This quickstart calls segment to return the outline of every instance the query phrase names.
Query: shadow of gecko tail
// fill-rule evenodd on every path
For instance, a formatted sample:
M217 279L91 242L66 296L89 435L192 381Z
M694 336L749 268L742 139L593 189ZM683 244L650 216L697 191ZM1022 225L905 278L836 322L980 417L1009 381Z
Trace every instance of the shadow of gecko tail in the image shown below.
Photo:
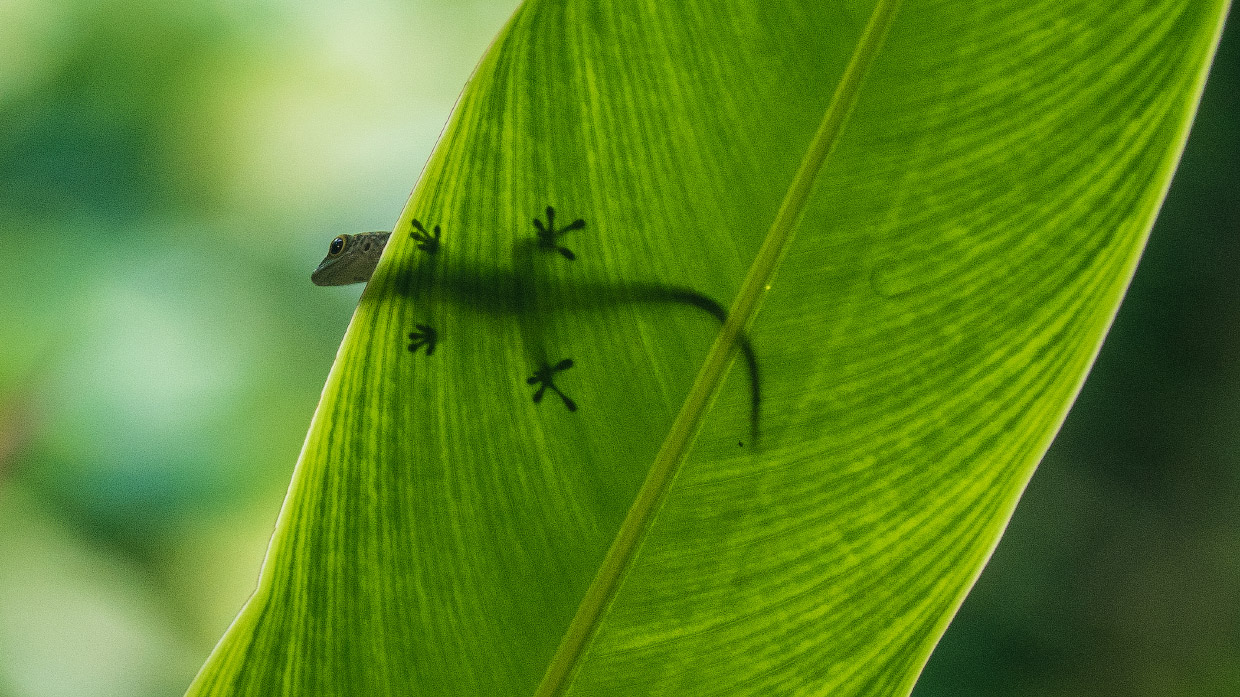
M718 320L721 326L726 322L728 314L725 308L712 298L691 289L681 287L643 284L628 289L635 302L662 302L694 306L708 313ZM744 358L747 367L750 386L750 422L751 440L755 446L758 442L760 431L761 395L759 367L750 337L743 329L738 336L737 345Z

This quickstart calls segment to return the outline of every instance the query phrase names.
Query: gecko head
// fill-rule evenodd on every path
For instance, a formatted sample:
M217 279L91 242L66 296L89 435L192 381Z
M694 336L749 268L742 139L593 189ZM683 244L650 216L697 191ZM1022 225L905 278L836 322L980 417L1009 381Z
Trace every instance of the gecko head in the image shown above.
M361 233L353 235L341 235L334 238L329 244L328 253L311 275L312 282L320 286L345 285L368 281L373 273L387 240L389 233Z

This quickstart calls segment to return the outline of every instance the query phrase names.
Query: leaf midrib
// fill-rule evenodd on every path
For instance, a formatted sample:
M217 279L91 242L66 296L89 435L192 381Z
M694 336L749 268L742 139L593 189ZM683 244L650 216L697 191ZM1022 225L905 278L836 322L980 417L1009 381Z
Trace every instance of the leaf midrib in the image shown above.
M805 155L721 329L644 482L583 599L534 696L553 697L562 694L619 587L698 430L704 414L721 383L741 335L756 314L785 253L820 170L834 148L856 102L860 87L882 44L901 0L879 0L844 72Z

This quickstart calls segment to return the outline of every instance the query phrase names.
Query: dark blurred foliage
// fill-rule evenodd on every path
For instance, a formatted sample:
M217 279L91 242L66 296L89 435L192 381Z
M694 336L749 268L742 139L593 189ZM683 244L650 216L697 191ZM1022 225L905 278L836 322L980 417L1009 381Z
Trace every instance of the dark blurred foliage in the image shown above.
M1227 26L1186 149L1136 275L1096 363L1060 433L1030 483L999 547L929 662L913 696L1107 696L1240 695L1240 25Z
M187 181L174 153L168 153L170 130L178 125L175 117L202 97L194 73L212 62L209 53L226 47L224 17L203 10L175 11L130 5L103 4L81 13L79 26L58 47L59 53L39 89L19 91L3 101L0 119L7 127L0 145L0 193L10 213L22 211L43 216L89 211L90 215L128 223L151 214L152 209L175 209L200 188Z

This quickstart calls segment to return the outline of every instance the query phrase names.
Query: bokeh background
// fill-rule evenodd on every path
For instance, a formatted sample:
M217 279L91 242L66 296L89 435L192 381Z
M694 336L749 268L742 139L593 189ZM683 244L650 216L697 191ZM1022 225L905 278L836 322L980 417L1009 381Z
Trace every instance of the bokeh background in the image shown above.
M186 3L169 0L0 0L0 697L179 695L249 594L309 420L361 287L313 288L307 276L338 232L391 228L469 73L518 0L365 0L350 4L285 0ZM1240 36L1233 26L1222 46L1185 156L1128 298L1079 401L1032 482L998 551L931 660L915 695L1240 695L1240 361Z

